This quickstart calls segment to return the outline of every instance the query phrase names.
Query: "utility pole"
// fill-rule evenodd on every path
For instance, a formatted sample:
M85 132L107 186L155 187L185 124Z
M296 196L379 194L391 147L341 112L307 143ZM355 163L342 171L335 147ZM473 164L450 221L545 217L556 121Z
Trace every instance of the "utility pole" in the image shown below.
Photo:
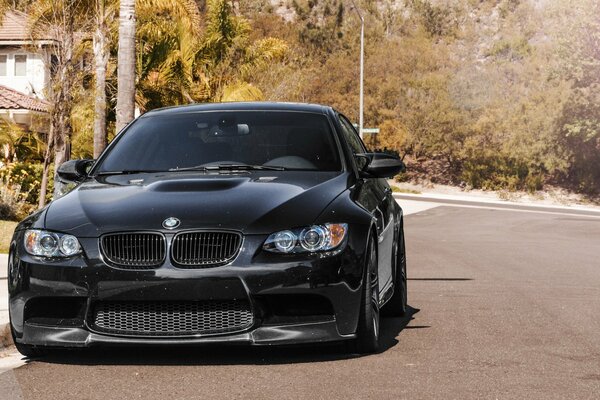
M363 132L364 122L363 116L364 112L364 18L362 14L356 5L355 0L352 0L353 7L359 17L361 22L360 45L360 82L359 105L359 134L362 140L363 136Z

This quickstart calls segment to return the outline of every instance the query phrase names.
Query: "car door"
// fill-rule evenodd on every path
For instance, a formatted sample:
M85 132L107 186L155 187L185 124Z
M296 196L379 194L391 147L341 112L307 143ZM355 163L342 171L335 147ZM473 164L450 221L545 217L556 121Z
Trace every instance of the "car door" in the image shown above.
M381 294L391 286L393 274L392 251L394 240L394 234L395 218L392 191L386 179L359 177L356 186L356 201L369 211L376 218L379 273L378 282ZM348 144L353 154L366 153L366 148L353 126L345 116L338 114L339 121L345 140ZM364 165L364 158L354 157L353 162L357 169L361 169Z

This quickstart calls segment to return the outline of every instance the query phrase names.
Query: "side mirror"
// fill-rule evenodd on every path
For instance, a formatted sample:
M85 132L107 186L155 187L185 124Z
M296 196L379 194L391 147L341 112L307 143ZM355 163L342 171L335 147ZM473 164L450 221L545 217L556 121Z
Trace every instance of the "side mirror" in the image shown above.
M385 153L367 153L363 154L357 154L356 156L366 159L366 163L361 172L368 177L385 178L391 178L400 173L406 170L405 164L396 156Z
M58 177L63 181L77 183L83 180L88 174L89 167L95 162L95 160L85 159L83 160L71 160L64 163L59 166L57 172Z

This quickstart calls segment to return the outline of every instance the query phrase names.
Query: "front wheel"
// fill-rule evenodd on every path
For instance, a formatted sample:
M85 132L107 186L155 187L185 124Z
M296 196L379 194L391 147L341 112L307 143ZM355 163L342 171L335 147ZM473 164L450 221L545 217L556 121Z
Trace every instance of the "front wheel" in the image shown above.
M360 308L359 320L357 328L357 337L349 343L351 352L362 354L374 353L378 350L379 344L380 323L378 283L377 254L374 240L371 238L369 243L363 288L362 298Z

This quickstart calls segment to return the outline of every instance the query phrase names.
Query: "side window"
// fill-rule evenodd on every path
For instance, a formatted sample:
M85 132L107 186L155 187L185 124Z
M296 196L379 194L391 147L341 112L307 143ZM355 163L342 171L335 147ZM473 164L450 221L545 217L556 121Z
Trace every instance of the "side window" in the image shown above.
M8 69L7 68L7 55L3 54L1 54L0 57L0 76L7 76Z
M27 66L27 55L15 55L14 59L15 61L14 70L14 75L17 76L26 76Z
M346 141L347 141L354 155L367 152L364 145L357 133L351 124L345 116L339 115L340 123L342 127L342 132ZM355 161L359 170L365 166L366 161L364 158L354 157Z

